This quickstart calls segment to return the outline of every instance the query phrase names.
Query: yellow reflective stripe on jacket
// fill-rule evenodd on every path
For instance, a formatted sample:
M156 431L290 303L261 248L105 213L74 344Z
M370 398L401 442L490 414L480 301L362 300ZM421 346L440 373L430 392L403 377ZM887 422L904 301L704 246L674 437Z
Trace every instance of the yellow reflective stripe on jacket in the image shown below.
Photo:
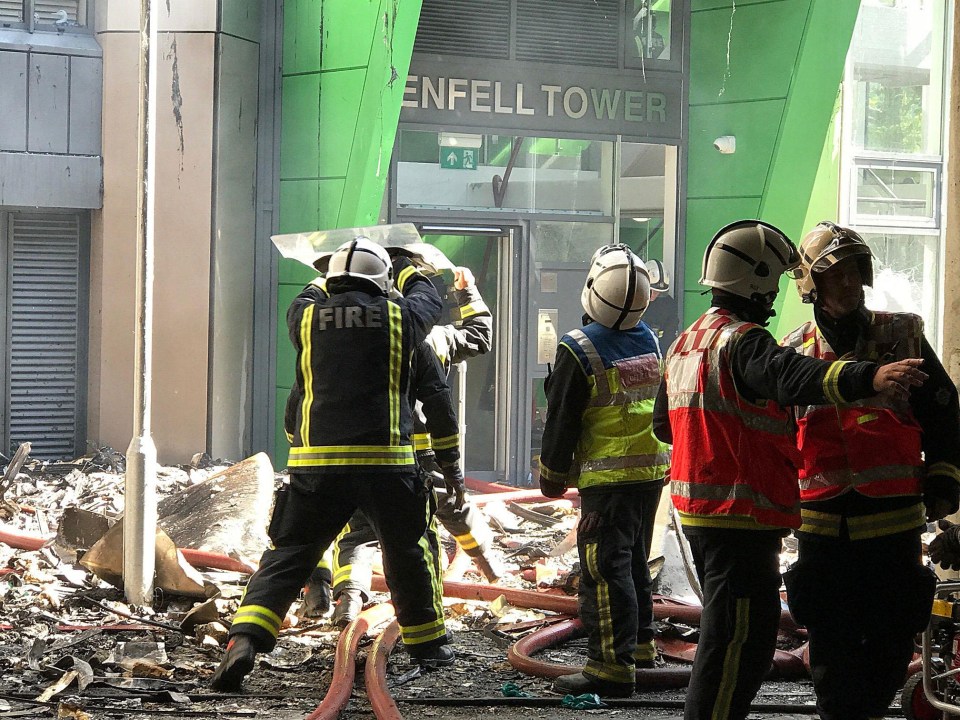
M401 270L396 279L395 284L398 290L402 293L405 285L411 276L418 272L417 268L411 265L409 265Z
M683 526L718 528L758 530L782 529L781 526L764 525L751 516L741 515L718 515L712 514L702 515L677 511Z
M282 618L269 608L264 606L254 605L246 605L239 608L233 620L233 625L244 624L253 624L261 627L267 630L276 638L282 625Z
M464 320L471 317L482 314L491 314L485 302L481 300L478 300L473 302L462 305L458 307L460 320Z
M927 475L939 475L951 477L958 482L960 482L960 469L948 462L944 461L940 461L931 464L927 469Z
M786 506L774 502L768 497L743 483L731 485L716 485L672 480L671 485L671 494L689 500L709 500L715 503L725 503L745 499L758 509L776 511L780 513L795 513L799 506L799 499L794 506Z
M300 324L301 355L300 359L304 393L301 408L300 442L305 445L310 443L310 418L313 401L312 350L312 323L315 305L308 305L304 310Z
M415 452L430 450L432 447L432 441L429 433L414 433L411 438Z
M844 365L849 361L837 361L831 363L824 377L822 385L824 394L827 400L834 404L844 404L844 399L839 391L839 378Z
M885 512L845 517L849 538L853 540L862 540L891 535L921 527L925 524L925 510L921 501L907 507ZM806 508L801 508L802 523L798 532L835 538L839 538L844 516L840 514L822 512Z
M446 450L459 447L459 435L453 435L444 437L432 438L432 447L436 450Z
M546 466L540 461L540 476L548 482L567 486L570 478L570 473L562 472L552 470Z
M290 448L289 465L293 467L314 466L372 465L383 465L394 466L414 464L414 452L412 446L317 446L295 447Z
M400 393L402 364L402 316L400 307L396 303L388 302L389 331L390 337L389 378L389 405L390 411L389 426L391 445L398 445L400 440L400 423L401 401Z

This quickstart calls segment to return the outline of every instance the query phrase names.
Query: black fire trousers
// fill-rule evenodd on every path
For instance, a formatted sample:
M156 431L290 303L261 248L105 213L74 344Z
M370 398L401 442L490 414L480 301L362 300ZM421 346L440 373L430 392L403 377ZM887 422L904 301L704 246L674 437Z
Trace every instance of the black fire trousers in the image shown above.
M579 612L588 636L588 661L583 671L586 676L606 682L634 684L636 662L651 662L655 657L652 582L647 562L659 500L663 487L661 480L581 493L581 518L578 535L581 576L579 592Z
M438 559L425 536L432 519L432 496L416 472L398 474L322 475L292 474L289 485L278 491L269 530L272 545L261 557L259 570L251 577L229 634L245 633L253 636L258 652L268 652L273 649L285 614L316 566L323 552L333 541L356 510L363 510L381 543L384 559L384 571L398 619L404 644L425 647L446 643L442 603L442 590Z
M371 525L361 512L355 512L348 525L335 541L333 555L333 593L335 598L347 591L357 591L365 601L369 598L372 578L372 566L377 550L377 537ZM456 509L443 492L440 500L436 506L435 517L454 538L469 557L481 557L492 547L493 535L482 513L467 500L461 509ZM439 550L439 540L434 531L429 539Z
M783 533L778 530L747 530L685 527L703 594L703 607L700 636L685 703L684 720L741 720L747 717L749 707L771 666L776 644L781 608L779 591L781 583L778 558Z
M822 720L861 720L883 717L904 681L908 666L913 657L916 635L928 624L936 580L932 571L922 566L920 530L862 540L820 538L803 533L799 535L798 562L786 573L790 608L797 622L808 627L811 672L817 696L817 708Z

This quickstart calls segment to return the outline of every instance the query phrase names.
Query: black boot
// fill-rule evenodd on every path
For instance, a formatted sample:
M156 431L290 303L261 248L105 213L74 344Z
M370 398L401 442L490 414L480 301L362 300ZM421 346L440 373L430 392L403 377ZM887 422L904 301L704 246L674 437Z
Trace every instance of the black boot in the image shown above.
M256 650L250 635L239 633L230 638L226 651L212 679L211 686L215 691L236 693L240 691L244 677L251 672L255 663Z
M342 629L351 623L359 614L363 608L364 602L360 593L356 590L348 589L341 593L338 597L333 613L332 620L334 624Z
M584 694L596 694L602 697L629 697L633 694L635 687L633 683L623 683L604 681L586 676L582 671L578 673L557 677L553 685L554 692L578 696Z
M304 588L303 601L300 608L300 613L303 617L314 618L325 616L330 611L332 595L330 571L324 568L316 568L311 575Z
M448 644L434 645L425 647L417 645L408 645L406 648L410 656L413 663L427 667L439 667L450 666L455 662L456 656L452 647Z

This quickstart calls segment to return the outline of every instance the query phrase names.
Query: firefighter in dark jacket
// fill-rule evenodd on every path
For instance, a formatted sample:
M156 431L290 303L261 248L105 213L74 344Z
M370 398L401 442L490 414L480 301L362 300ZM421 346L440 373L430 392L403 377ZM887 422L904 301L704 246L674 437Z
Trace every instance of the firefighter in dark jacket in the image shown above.
M595 252L580 300L586 315L585 326L564 335L557 349L555 367L546 384L547 410L540 461L540 487L547 497L558 497L575 484L581 496L581 519L577 530L581 572L579 593L580 617L588 633L588 661L582 672L558 677L553 685L556 692L621 697L633 694L636 666L652 667L655 657L652 582L647 563L656 512L669 462L669 449L653 435L651 420L654 400L661 380L662 360L657 340L650 328L640 321L650 299L650 281L642 261L625 245L607 245Z
M214 689L235 692L254 665L255 653L273 650L284 616L320 557L358 507L365 511L384 546L386 578L400 625L402 639L412 658L423 663L450 664L454 658L445 630L436 560L424 536L429 520L428 494L417 473L412 442L412 410L409 397L411 355L438 319L442 304L431 283L402 256L392 262L384 249L362 236L340 246L331 257L326 280L307 286L292 303L286 319L297 355L295 381L288 404L286 431L293 437L288 464L291 482L278 492L269 528L272 545L261 557L259 569L251 578L231 627L229 645L212 681ZM390 301L387 294L393 284L404 296Z
M779 229L758 220L742 220L726 226L716 233L705 253L701 283L712 288L712 307L679 336L667 354L665 379L657 399L654 423L658 437L672 443L671 496L690 544L703 595L701 632L685 704L685 720L744 719L773 658L780 615L780 577L778 557L783 536L801 524L796 468L795 427L787 406L803 403L820 404L854 401L882 393L904 397L925 378L914 358L879 367L875 362L831 362L803 356L779 345L764 327L772 315L780 276L799 265L797 249Z
M493 551L493 535L482 512L465 497L462 472L459 461L459 427L445 428L442 420L432 422L429 413L417 406L415 410L413 440L419 465L428 476L439 481L436 486L440 493L435 516L451 534L466 554L472 558L486 578L493 583L502 573L501 566ZM464 267L454 269L452 321L434 326L425 342L441 365L444 378L449 375L452 365L488 352L492 346L492 316L480 294L470 270ZM373 563L377 549L375 533L361 513L356 513L335 542L332 555L332 593L335 603L333 622L342 627L354 619L370 596ZM329 601L331 572L320 563L305 587L303 613L309 617L324 615Z
M436 494L431 492L431 520L426 535L439 563L439 539L434 518L439 518L445 503L455 507L448 512L457 513L456 505L464 500L463 477L460 467L459 428L445 372L431 345L425 341L419 344L413 357L412 370L417 412L422 415L423 426L437 442L436 457L433 466L443 468L441 479L445 489L439 507ZM378 548L378 539L371 524L359 509L334 542L332 550L333 593L337 602L333 618L335 624L344 627L358 615L371 591L372 567ZM320 565L307 584L304 605L308 605L316 591L329 590L329 585L317 582L316 577L324 568ZM420 473L425 484L432 489L434 476L421 466Z
M798 561L786 574L789 603L796 620L808 628L811 670L822 720L861 720L883 716L903 681L914 652L914 636L928 625L936 577L921 561L921 534L927 520L934 521L956 511L960 502L960 413L956 389L923 333L922 320L914 314L873 312L864 308L864 285L873 285L872 253L856 231L823 221L801 240L797 285L803 302L813 304L814 319L797 328L782 343L803 355L835 361L922 359L927 380L906 397L876 396L843 405L812 403L797 406L801 524L798 533Z

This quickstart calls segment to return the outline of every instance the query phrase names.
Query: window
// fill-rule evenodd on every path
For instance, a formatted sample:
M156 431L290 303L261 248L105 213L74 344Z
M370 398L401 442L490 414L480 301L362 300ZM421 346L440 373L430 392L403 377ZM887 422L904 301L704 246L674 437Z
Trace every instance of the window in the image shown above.
M64 31L73 28L86 26L87 22L89 0L0 0L0 25L26 24L32 13L34 25L43 28L51 26L60 31Z
M626 0L625 32L626 66L633 68L644 68L650 63L670 60L672 41L671 0Z
M852 40L844 86L843 124L844 128L843 163L846 180L842 187L841 220L857 228L874 252L874 287L867 290L867 304L871 309L915 312L924 318L927 336L933 344L938 342L942 235L941 211L943 172L944 89L947 4L945 0L863 0Z

